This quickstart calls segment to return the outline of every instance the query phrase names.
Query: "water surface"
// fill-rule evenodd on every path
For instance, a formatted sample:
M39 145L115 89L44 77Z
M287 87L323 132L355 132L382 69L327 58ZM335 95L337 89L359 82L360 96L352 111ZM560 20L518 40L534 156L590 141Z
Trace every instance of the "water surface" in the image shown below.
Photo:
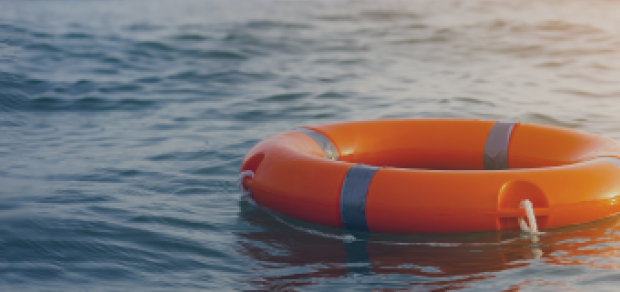
M300 126L332 122L389 118L477 118L540 123L577 129L620 139L620 18L620 2L596 0L452 1L289 0L69 1L4 1L0 1L0 282L1 290L228 290L281 289L330 290L389 288L428 290L613 290L620 278L618 217L556 230L540 237L538 244L510 232L435 236L371 236L368 241L342 242L342 231L278 219L245 199L234 186L241 158L255 143L273 134Z

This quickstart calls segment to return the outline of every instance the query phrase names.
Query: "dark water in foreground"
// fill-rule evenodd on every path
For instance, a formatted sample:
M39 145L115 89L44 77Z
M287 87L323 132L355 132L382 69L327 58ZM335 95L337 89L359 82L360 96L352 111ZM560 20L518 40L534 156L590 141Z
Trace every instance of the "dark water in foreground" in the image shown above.
M372 236L371 242L347 242L301 231L301 227L337 236L342 232L295 222L285 224L242 198L234 185L242 156L259 141L275 133L305 125L365 119L447 117L496 119L540 123L580 129L620 140L620 2L592 0L454 1L235 0L189 1L58 1L0 1L0 290L191 290L272 289L333 290L391 288L422 290L614 290L620 280L620 229L617 217L585 225L560 229L545 235L535 244L515 233L491 233L450 236ZM429 242L457 243L453 245L419 244ZM500 245L499 240L517 239Z

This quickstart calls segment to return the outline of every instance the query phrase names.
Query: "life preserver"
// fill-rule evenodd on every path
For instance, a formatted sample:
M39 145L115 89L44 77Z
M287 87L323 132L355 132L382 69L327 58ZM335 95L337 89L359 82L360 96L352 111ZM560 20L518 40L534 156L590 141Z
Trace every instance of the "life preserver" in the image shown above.
M545 229L589 222L620 212L620 146L611 139L570 129L525 123L506 123L484 120L439 119L435 120L382 120L329 124L303 128L274 135L255 145L243 159L240 170L254 173L242 181L256 203L273 211L302 221L356 231L399 234L476 232L519 228L518 218L525 217L525 211L518 205L525 199L533 204L538 228Z

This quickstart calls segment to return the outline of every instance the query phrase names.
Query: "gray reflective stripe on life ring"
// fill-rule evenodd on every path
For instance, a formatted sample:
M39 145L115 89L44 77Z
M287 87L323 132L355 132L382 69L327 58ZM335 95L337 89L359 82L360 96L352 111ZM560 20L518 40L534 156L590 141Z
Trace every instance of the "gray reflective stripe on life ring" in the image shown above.
M349 169L344 179L341 191L340 206L341 219L345 229L355 231L368 232L369 230L366 219L365 209L367 192L372 179L379 168L375 167L358 164Z
M319 145L321 147L326 158L333 160L339 160L339 154L337 149L330 139L321 133L316 131L304 128L300 128L295 131L303 133L309 136L315 140Z
M620 168L620 160L619 158L611 157L599 157L592 160L595 161L603 161L608 162L613 164L617 167Z
M508 169L508 149L510 136L515 124L513 123L508 123L496 122L488 133L483 155L484 169L487 170L499 170Z

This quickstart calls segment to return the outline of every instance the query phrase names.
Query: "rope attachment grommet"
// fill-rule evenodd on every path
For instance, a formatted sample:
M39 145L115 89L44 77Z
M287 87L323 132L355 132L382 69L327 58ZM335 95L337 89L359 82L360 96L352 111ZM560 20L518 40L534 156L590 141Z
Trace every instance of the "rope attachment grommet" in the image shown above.
M249 188L246 189L244 185L244 181L247 176L251 179L255 178L254 177L254 172L250 170L245 170L247 171L240 172L237 180L237 184L240 191L245 195L251 195L253 191Z

